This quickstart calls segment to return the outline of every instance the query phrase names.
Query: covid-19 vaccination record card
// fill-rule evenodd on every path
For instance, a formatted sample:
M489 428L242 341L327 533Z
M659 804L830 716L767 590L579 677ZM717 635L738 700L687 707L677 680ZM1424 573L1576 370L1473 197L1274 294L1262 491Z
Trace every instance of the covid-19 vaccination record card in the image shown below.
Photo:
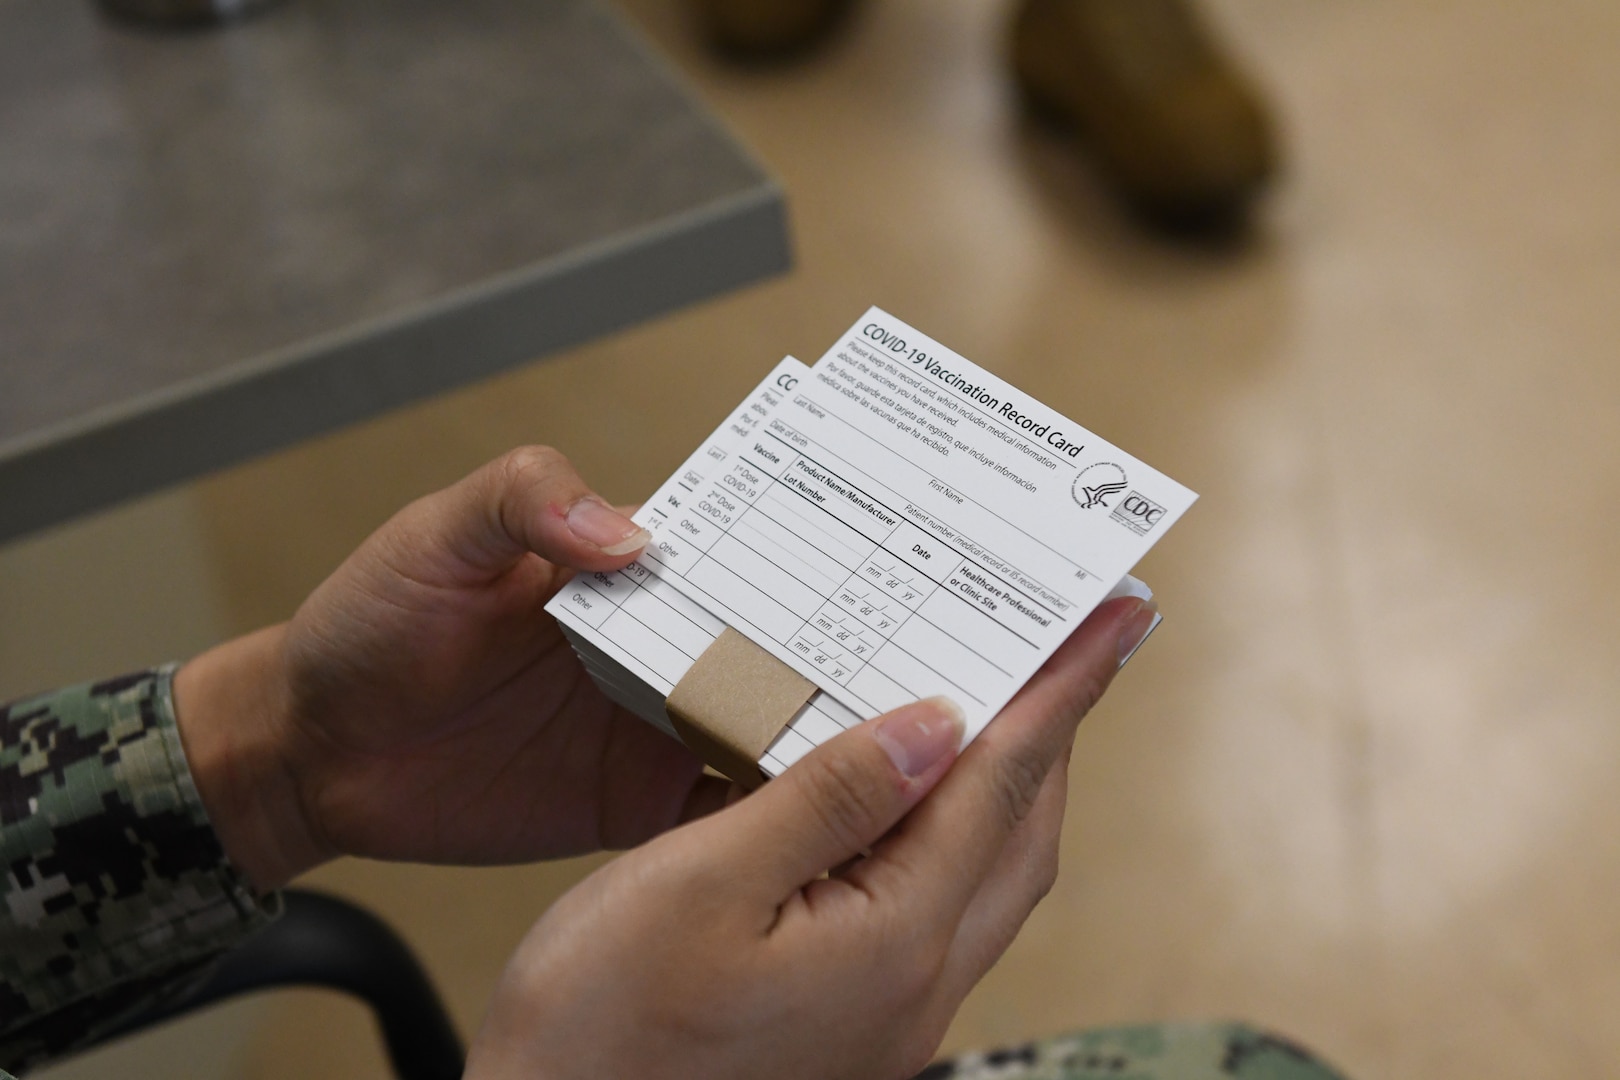
M968 740L981 730L1094 608L1112 595L1148 592L1129 572L1197 498L1185 487L878 308L871 308L812 367L785 358L634 515L654 539L632 565L619 573L577 575L548 605L607 695L673 734L663 701L727 626L813 683L815 692L758 759L771 776L846 727L919 698L944 694L962 707Z

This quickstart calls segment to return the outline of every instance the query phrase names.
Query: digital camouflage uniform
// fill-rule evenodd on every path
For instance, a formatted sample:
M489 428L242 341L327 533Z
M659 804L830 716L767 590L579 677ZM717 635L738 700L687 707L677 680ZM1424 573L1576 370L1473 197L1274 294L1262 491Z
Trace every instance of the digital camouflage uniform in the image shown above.
M0 707L0 899L0 1068L15 1070L88 1044L133 1014L184 992L208 973L220 953L271 921L276 900L260 901L227 861L199 799L183 755L171 704L171 668L73 688Z
M1300 1047L1236 1022L1234 1023L1155 1024L1095 1030L1035 1042L1016 1048L970 1054L929 1067L916 1080L1194 1080L1341 1080L1340 1076Z
M0 1076L95 1042L131 1016L184 993L204 978L224 951L266 925L275 915L276 901L257 898L225 857L195 790L176 729L171 694L171 667L0 705L0 898ZM919 1080L1335 1080L1337 1076L1297 1047L1240 1025L1156 1025L1087 1032L935 1064Z

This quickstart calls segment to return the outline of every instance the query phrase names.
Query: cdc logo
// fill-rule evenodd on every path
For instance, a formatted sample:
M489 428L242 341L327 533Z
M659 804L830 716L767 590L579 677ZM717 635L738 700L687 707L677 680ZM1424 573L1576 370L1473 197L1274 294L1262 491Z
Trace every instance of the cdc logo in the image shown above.
M1112 510L1111 517L1140 535L1145 534L1156 526L1165 513L1164 507L1148 499L1135 490L1131 490Z

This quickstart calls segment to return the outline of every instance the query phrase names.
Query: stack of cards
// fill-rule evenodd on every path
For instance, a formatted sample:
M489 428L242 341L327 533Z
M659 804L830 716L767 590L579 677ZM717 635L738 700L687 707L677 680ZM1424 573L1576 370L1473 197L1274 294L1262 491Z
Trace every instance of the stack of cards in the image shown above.
M759 759L767 775L777 775L815 746L858 722L921 697L944 694L962 706L970 741L1093 609L1112 595L1149 595L1128 571L1197 498L1192 492L875 307L811 368L787 357L635 515L655 538L639 559L621 573L577 575L549 605L593 678L609 697L674 736L663 701L718 635L729 625L815 684L817 691Z

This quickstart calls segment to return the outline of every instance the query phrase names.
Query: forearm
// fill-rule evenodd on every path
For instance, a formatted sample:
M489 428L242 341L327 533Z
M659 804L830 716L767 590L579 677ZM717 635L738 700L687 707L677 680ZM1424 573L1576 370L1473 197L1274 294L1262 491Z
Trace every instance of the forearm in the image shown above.
M0 1066L14 1067L90 1042L123 1018L189 986L227 948L270 920L275 902L261 900L225 855L193 780L175 718L170 669L65 690L0 707L0 858L7 871L0 889Z

